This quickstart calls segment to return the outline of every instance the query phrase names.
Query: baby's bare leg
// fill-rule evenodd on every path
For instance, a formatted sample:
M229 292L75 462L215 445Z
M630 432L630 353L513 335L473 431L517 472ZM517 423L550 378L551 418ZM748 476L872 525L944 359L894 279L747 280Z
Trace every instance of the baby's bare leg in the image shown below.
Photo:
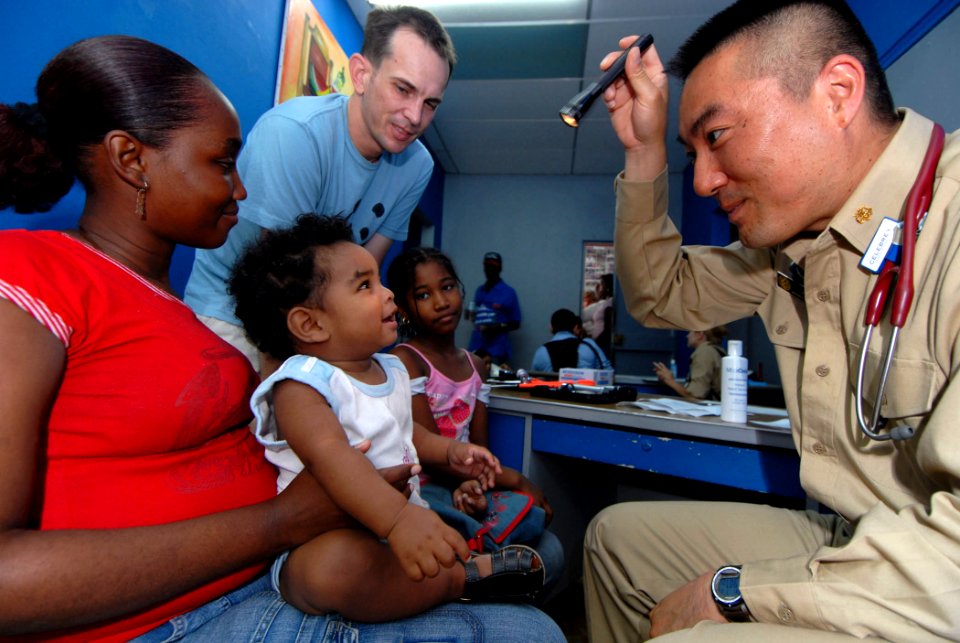
M388 546L367 531L343 529L328 532L299 547L291 553L281 572L281 592L285 600L306 613L317 614L337 612L349 619L364 622L381 622L418 614L438 604L456 599L462 594L465 578L463 565L457 564L450 568L441 568L439 575L419 582L409 579Z

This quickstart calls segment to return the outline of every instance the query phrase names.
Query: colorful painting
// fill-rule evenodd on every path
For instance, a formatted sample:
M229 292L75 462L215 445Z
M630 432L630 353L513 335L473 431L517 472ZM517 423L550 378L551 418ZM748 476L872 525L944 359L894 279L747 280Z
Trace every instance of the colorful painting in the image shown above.
M348 57L338 43L310 0L287 0L275 103L279 103L296 96L313 96L335 93L349 94L354 91L348 68Z

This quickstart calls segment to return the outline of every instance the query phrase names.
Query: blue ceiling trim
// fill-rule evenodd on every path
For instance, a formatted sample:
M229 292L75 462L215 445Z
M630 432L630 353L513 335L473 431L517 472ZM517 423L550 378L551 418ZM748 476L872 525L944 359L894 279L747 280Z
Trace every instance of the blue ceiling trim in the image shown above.
M457 52L458 62L453 76L457 80L557 78L580 78L583 73L583 52L586 46L588 25L584 23L568 24L530 25L449 25L448 29Z
M884 68L888 67L923 37L960 4L960 0L913 0L906 2L899 0L849 0L849 4L860 19L876 46L881 64Z

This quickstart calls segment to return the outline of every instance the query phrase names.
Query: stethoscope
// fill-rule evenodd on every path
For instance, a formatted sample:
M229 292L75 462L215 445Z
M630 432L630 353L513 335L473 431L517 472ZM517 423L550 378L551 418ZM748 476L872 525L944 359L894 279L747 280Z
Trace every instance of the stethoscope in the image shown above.
M899 264L889 258L884 262L868 300L864 322L866 329L861 350L857 378L857 415L860 428L867 437L874 440L905 440L914 436L915 429L907 425L897 425L885 434L878 433L888 420L880 416L880 409L899 333L904 324L912 303L914 293L913 284L914 251L917 237L931 201L936 168L944 145L945 131L939 124L934 124L929 145L920 170L913 186L908 195L903 223L901 256ZM885 352L883 366L871 418L868 424L863 409L865 364L873 330L880 322L891 288L892 296L890 320L892 332L889 344Z

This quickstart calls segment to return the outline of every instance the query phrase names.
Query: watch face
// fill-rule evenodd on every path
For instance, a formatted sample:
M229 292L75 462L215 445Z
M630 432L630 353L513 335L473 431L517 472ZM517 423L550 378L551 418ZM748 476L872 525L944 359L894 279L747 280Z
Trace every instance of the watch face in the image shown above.
M725 573L718 578L716 585L716 594L719 599L729 603L737 600L741 598L739 574L731 573Z

